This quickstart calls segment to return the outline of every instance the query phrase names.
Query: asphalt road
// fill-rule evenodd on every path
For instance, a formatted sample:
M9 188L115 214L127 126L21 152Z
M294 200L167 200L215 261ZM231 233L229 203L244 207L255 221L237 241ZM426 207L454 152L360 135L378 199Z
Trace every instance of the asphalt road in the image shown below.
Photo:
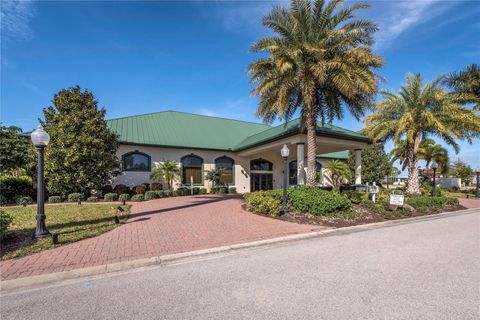
M474 213L457 215L369 230L318 238L237 252L229 255L220 255L173 265L152 267L133 271L65 282L40 288L1 293L1 319L265 319L480 319L480 210Z

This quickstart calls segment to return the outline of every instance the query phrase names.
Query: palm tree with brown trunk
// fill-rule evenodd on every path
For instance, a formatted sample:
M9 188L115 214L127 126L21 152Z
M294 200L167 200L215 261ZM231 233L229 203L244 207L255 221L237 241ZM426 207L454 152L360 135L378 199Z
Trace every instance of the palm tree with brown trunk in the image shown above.
M345 106L354 117L358 119L373 105L373 97L377 90L377 77L373 70L383 65L382 59L372 53L372 35L378 28L372 21L355 18L354 13L369 6L362 4L356 4L345 8L342 0L326 1L292 0L289 8L275 7L263 20L263 25L272 30L274 35L263 38L254 43L251 48L253 52L266 53L266 56L250 64L247 70L255 87L252 92L260 98L257 114L268 124L278 118L288 123L299 110L302 130L307 129L307 184L316 185L316 150L317 120L330 123L335 119L343 119Z
M387 91L382 92L383 100L377 103L376 111L371 115L367 116L364 121L366 126L364 132L374 141L392 139L397 146L405 139L405 159L408 170L407 189L407 194L414 195L420 194L418 167L419 154L422 140L433 136L441 139L458 153L460 148L456 140L465 140L471 143L475 137L480 136L480 116L469 108L462 105L455 96L447 93L440 85L442 77L423 84L423 77L419 74L407 74L407 84L402 86L398 93Z

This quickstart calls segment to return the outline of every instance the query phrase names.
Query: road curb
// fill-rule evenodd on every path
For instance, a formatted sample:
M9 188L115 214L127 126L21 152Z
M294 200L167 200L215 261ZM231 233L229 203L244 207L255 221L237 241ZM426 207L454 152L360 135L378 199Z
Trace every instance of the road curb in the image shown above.
M340 235L388 227L422 221L433 220L455 215L472 213L475 212L480 212L479 208L461 210L417 217L387 221L341 228L323 230L291 235L269 239L199 250L181 253L139 259L77 269L9 280L0 281L0 291L4 291L26 287L31 287L53 282L83 277L115 272L156 265L167 265L210 255L229 252L244 249L303 240L324 236L331 236Z

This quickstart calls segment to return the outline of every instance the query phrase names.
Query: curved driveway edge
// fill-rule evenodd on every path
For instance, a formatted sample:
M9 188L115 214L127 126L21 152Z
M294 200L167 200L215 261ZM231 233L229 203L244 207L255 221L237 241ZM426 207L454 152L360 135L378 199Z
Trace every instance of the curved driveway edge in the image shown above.
M0 280L10 280L52 273L67 272L77 269L95 267L101 269L116 263L145 259L174 254L257 241L319 230L323 227L297 224L268 218L245 212L241 207L243 197L236 195L225 196L217 195L201 195L197 196L166 198L136 203L132 206L129 218L126 223L102 235L19 258L0 262Z

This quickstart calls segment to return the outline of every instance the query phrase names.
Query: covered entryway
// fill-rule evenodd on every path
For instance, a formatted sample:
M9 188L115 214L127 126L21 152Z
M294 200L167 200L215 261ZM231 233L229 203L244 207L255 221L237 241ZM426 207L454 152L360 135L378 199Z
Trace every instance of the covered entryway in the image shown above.
M265 190L269 190L273 189L273 163L269 161L260 158L260 159L251 160L250 165L250 189L253 193L253 191Z

